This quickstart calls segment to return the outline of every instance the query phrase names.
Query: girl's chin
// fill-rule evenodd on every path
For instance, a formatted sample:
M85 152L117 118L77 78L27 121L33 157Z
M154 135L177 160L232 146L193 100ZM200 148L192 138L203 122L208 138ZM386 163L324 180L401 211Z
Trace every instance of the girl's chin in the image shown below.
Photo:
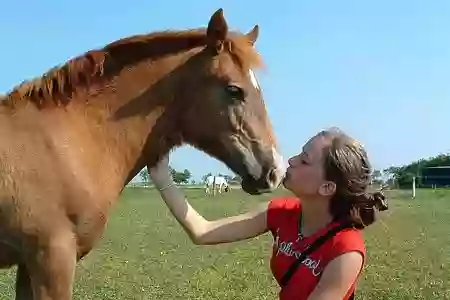
M290 190L290 182L289 177L290 176L286 175L283 180L282 183L283 187L287 188L286 189Z

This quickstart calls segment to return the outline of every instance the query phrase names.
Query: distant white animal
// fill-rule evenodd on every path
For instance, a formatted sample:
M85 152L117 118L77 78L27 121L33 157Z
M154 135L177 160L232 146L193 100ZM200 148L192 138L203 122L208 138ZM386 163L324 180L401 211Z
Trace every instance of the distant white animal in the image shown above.
M225 178L221 176L213 176L211 175L206 178L205 183L205 193L209 195L211 194L211 191L215 196L216 192L216 189L218 189L220 195L222 193L222 189L223 189L228 192L229 186L229 185Z

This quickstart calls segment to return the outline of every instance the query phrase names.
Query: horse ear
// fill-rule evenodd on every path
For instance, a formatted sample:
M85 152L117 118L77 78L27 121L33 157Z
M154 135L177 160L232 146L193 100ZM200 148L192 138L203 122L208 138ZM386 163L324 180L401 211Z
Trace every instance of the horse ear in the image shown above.
M223 10L224 9L220 8L212 15L208 24L207 33L207 40L208 46L212 48L216 53L220 53L223 49L224 42L227 36L228 30L228 26L223 14Z
M254 45L259 35L259 26L257 25L255 25L251 31L246 34L246 36L250 41L252 45Z

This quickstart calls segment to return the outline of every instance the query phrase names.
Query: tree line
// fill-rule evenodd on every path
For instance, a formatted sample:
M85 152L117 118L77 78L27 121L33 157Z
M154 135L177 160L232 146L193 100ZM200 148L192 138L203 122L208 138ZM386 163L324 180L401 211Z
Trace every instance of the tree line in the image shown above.
M411 188L412 183L415 176L417 178L416 183L416 187L423 187L421 180L421 175L424 169L431 167L450 166L450 154L441 154L436 156L428 158L424 158L402 166L392 166L383 170L383 173L389 178L383 183L399 188ZM381 171L377 171L378 177L374 174L373 178L379 178L382 174Z
M420 176L425 168L443 166L450 166L450 154L441 154L436 156L428 158L424 158L402 166L392 166L383 170L374 170L372 176L374 184L387 185L397 188L411 188L412 182L414 177L418 178L416 181L416 187L423 187ZM180 184L195 183L192 179L192 174L187 168L181 171L177 171L169 165L170 172L175 183ZM216 174L219 176L223 176L229 182L238 184L242 181L239 176L234 176L223 174ZM142 181L148 183L149 181L149 177L147 168L143 168L139 174ZM202 177L202 182L204 182L208 176L213 174L210 172Z
M193 174L187 169L182 170L184 171L178 171L173 168L169 165L169 170L175 183L180 184L187 184L191 178ZM140 171L139 175L142 181L142 182L149 183L150 181L149 175L147 167L146 167Z
M187 169L182 170L184 171L178 171L172 167L170 166L169 165L169 169L173 179L175 183L180 184L195 183L195 182L192 178L192 173ZM150 180L148 170L146 166L145 168L140 171L139 175L141 179L141 181L146 183L150 183ZM224 174L219 173L217 176L221 176L225 178L228 182L235 183L240 183L241 180L239 176L232 176ZM205 181L207 177L212 175L211 171L210 173L206 174L202 177L202 182L206 182Z

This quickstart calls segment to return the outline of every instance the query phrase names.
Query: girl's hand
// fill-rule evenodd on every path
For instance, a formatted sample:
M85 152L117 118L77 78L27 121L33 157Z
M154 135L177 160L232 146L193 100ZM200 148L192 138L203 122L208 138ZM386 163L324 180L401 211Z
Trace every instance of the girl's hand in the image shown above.
M171 174L169 168L169 155L163 157L154 167L150 168L148 166L149 176L151 180L154 184L156 188L161 189L173 183L172 175Z

